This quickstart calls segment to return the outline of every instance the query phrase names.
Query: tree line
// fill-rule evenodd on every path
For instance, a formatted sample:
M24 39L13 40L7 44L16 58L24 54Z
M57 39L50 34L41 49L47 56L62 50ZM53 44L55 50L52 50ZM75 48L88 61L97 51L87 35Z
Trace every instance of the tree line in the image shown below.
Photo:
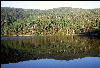
M55 35L59 34L64 35L73 34L77 34L86 32L94 30L100 29L100 8L94 9L83 9L79 8L63 7L55 8L46 10L32 9L13 8L7 7L1 7L1 35L3 36L24 35Z

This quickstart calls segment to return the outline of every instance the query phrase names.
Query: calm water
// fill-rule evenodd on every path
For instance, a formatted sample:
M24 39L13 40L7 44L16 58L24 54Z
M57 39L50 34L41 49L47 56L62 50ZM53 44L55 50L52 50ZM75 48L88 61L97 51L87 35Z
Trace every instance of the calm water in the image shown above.
M74 36L61 36L59 37L55 36L51 37L35 36L33 37L1 37L1 68L100 68L100 39L84 37Z

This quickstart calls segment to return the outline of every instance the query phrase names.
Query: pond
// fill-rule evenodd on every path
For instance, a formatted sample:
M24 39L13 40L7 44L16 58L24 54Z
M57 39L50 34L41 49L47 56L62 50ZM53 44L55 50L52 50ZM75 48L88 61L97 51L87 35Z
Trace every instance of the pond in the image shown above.
M77 36L45 36L34 36L32 37L1 37L1 68L100 68L100 39L94 38L83 37Z

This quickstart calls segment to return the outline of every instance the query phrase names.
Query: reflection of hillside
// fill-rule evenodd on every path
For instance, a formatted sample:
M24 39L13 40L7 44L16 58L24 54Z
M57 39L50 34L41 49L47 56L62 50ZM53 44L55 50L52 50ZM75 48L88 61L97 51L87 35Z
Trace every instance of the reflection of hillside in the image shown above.
M21 61L28 60L34 59L33 60L46 58L50 59L63 60L72 60L70 59L80 58L88 56L100 57L100 42L99 42L100 40L96 39L90 39L85 37L71 36L65 36L61 37L36 37L35 39L35 37L32 39L25 39L9 40L1 40L1 63L8 63Z

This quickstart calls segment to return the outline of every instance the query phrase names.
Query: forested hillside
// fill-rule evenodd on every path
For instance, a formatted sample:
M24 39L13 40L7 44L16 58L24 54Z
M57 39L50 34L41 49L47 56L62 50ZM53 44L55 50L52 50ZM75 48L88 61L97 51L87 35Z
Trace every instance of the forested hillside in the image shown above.
M32 9L13 8L7 7L1 7L1 36L10 36L17 35L15 36L22 35L57 35L57 34L61 35L76 34L88 32L95 30L99 30L100 28L100 8L94 9L83 9L79 8L63 7L55 8L46 10Z

